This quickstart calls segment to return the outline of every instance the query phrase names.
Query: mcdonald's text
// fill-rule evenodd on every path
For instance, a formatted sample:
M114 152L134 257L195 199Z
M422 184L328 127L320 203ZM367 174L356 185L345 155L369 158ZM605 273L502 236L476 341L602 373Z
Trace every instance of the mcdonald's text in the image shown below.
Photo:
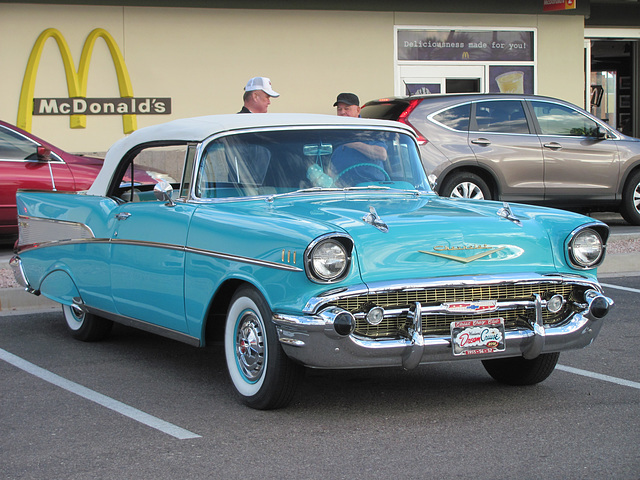
M117 98L78 98L34 98L33 115L113 115L136 114L158 114L162 115L171 114L171 98L131 98L127 97Z

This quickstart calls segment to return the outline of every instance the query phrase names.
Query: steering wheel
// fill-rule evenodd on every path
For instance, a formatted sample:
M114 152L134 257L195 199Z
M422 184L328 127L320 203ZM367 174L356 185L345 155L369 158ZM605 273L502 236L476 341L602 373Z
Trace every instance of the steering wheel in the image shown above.
M359 163L354 165L353 165L344 169L334 178L336 182L343 175L353 169L360 167L372 167L381 171L384 174L386 182L391 180L389 175L384 168L380 166L373 163Z

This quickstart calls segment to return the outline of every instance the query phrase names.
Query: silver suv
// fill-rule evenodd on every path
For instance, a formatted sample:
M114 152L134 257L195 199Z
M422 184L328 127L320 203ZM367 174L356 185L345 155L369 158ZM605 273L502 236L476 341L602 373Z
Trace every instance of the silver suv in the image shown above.
M548 97L529 95L473 94L469 95L432 95L390 98L367 102L360 111L363 117L397 120L412 126L420 138L424 166L436 191L443 196L501 200L524 203L541 204L582 211L619 211L629 223L640 226L640 140L623 135L587 112L568 102Z

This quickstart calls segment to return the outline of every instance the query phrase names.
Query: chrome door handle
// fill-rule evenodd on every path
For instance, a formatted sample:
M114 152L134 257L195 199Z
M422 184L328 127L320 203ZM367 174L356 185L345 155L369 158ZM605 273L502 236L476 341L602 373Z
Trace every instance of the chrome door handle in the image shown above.
M121 212L117 214L116 213L115 218L118 220L124 220L128 219L131 215L130 213L126 212Z
M480 138L472 140L471 139L471 143L478 145L485 146L487 146L491 144L492 143L488 140L484 138Z
M551 142L549 143L545 143L543 146L546 148L554 150L558 150L562 149L562 145L556 142Z

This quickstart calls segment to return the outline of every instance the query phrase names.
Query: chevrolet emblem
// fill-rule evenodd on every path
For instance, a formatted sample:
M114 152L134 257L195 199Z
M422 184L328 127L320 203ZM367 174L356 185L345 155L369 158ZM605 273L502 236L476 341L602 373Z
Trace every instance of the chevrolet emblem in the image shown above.
M433 252L419 250L421 251L418 252L463 263L469 263L497 252L504 250L505 246L493 248L486 245L472 245L474 246L450 247L435 246ZM452 251L484 250L486 250L471 256L461 256L443 253L441 251Z

